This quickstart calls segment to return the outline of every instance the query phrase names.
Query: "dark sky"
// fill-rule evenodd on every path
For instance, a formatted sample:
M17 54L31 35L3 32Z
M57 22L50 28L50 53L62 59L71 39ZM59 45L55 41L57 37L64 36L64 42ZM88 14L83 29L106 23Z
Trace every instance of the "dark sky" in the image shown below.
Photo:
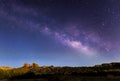
M0 0L0 65L15 67L22 66L23 63L26 62L30 63L35 62L41 65L45 65L66 66L81 66L88 65L86 66L98 64L105 62L111 62L120 61L120 6L120 0Z

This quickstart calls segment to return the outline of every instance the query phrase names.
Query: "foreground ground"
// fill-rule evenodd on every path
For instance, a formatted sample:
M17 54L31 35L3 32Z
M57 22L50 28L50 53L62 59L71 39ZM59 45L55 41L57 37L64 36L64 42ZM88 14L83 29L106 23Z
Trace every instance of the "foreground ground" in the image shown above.
M0 80L1 81L120 81L120 77L87 77L73 76L49 76L47 77L35 79L8 79L10 80L6 79Z

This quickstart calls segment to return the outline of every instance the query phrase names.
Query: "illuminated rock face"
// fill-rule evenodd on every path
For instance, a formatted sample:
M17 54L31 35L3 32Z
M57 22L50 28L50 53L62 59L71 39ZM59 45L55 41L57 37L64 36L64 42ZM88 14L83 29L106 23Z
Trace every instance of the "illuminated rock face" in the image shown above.
M23 68L27 68L34 69L38 69L40 67L37 63L27 64L29 63L24 63Z
M26 63L24 63L23 67L25 68L29 68L30 66L30 64Z
M38 68L40 66L38 64L34 63L32 63L31 67L34 68Z

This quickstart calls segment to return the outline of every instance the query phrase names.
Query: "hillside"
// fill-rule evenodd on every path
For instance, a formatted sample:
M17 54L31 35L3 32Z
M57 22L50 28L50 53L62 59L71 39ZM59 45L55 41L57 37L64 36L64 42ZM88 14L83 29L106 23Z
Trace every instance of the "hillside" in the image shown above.
M38 64L34 63L30 65L31 64L25 63L22 67L16 68L4 67L0 67L0 79L30 79L43 77L50 76L69 76L67 75L72 76L91 76L89 77L93 76L98 77L98 76L103 77L116 77L120 76L120 63L116 62L118 63L113 62L115 63L105 63L100 65L96 65L92 67L71 67L65 66L67 67L62 67L46 66L39 66Z
M0 66L0 69L5 70L9 70L13 69L13 68L5 66Z

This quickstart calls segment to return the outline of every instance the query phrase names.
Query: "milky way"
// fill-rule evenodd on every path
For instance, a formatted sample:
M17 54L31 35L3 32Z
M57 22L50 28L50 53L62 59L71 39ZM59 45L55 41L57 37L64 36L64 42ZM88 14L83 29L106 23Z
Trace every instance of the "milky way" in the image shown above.
M90 65L104 62L119 61L120 55L119 56L120 50L120 26L120 1L118 0L8 0L10 1L5 0L1 0L0 3L0 44L1 44L0 48L0 52L1 60L0 64L4 65L7 64L11 66L12 66L13 61L17 60L16 58L20 57L17 65L17 61L15 66L21 65L24 62L32 62L34 61L40 63L44 65L44 64L51 65L49 64L58 65L68 65L75 66L86 65ZM5 62L6 58L8 58L9 62L9 63Z

